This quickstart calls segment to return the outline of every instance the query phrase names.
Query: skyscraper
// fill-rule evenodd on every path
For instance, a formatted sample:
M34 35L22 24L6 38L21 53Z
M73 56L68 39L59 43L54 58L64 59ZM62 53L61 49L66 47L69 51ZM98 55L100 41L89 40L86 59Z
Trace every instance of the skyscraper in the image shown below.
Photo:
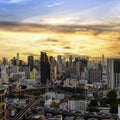
M17 53L17 59L19 62L19 53Z
M13 66L16 66L17 65L17 61L15 57L13 57L13 59L11 61Z
M57 58L57 62L61 63L62 65L62 59L61 55L58 55Z
M107 78L108 88L115 89L120 91L120 58L110 58L108 59L107 60Z
M45 52L41 52L40 62L41 64L40 63L41 67L40 65L41 69L40 67L41 71L40 69L41 79L41 85L46 85L47 80L50 80L50 66L47 54Z
M28 64L30 67L30 71L32 71L34 66L34 60L33 56L28 56Z
M93 69L89 69L88 72L88 82L89 84L96 83L100 82L102 78L101 75L101 70L92 68Z
M50 78L53 83L56 79L56 73L57 75L56 70L56 62L53 56L50 56L49 60L50 58L50 75L51 77Z

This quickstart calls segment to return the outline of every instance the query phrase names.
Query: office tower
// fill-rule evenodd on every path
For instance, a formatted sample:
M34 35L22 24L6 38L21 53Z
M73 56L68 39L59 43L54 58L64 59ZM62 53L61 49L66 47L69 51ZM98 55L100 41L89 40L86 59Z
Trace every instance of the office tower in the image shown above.
M25 76L26 78L30 78L30 66L28 65L21 65L23 66L19 66L19 72L25 72Z
M41 76L41 85L46 85L48 79L49 81L50 79L50 66L47 54L45 52L41 52L41 58L40 56L41 60L40 58L41 68L40 72Z
M79 61L77 61L76 64L75 68L77 69L75 69L78 80L82 79L81 78L82 67L82 63Z
M53 56L50 56L50 77L52 81L55 81L56 79L56 62Z
M57 58L57 62L62 64L62 59L61 55L58 55Z
M101 71L102 70L91 68L93 69L89 69L88 72L88 83L90 84L100 82L102 80Z
M72 63L72 55L70 55L69 59L69 63Z
M19 53L17 53L17 59L19 62Z
M3 57L2 65L3 63L3 65L7 65L7 58Z
M72 62L72 54L69 58L69 67L68 65L70 73L72 72L73 63Z
M62 57L63 56L59 55L57 57L57 79L61 79L62 75L63 66L62 63Z
M105 66L104 55L102 53L102 73L105 73Z
M13 59L11 61L13 66L16 66L17 65L17 61L15 57L13 57Z
M34 66L34 60L33 56L28 56L28 64L30 67L30 71L32 71Z
M16 60L18 66L19 64L19 53L17 53Z
M108 88L119 90L120 90L120 58L110 58L108 59L107 60L107 80Z
M81 62L81 71L84 71L84 68L87 68L88 60L88 58L75 58L74 63L75 66L78 61Z
M19 66L22 66L23 65L23 61L21 60L19 60Z

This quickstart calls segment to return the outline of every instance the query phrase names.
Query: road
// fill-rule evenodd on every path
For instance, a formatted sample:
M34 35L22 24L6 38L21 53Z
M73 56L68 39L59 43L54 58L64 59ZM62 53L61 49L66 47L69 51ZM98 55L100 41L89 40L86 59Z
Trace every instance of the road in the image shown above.
M32 102L28 103L26 107L23 109L17 114L15 116L12 120L22 120L23 116L26 115L26 114L33 106L37 104L40 100L39 98L35 98Z

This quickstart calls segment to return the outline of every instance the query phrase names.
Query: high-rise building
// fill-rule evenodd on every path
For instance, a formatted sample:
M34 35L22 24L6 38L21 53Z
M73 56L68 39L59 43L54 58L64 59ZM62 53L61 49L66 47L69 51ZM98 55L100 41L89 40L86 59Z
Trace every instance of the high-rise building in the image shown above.
M55 81L56 79L56 62L53 56L50 56L50 77L52 81Z
M7 58L3 57L3 59L2 64L5 65L7 64Z
M63 68L62 63L58 62L57 62L57 79L61 79L62 76L62 72Z
M1 70L1 66L0 68L0 79L1 77L2 71Z
M30 71L32 71L34 66L34 60L33 56L28 56L28 64L30 67Z
M75 63L81 62L81 71L84 71L84 68L87 67L88 62L88 58L75 58L74 63L75 66L77 64Z
M41 66L40 67L41 71L40 69L41 79L41 85L46 85L48 79L49 82L50 78L50 66L47 54L45 52L41 52L40 62L41 64L40 63Z
M75 71L77 76L80 81L81 77L82 67L82 63L79 61L77 61L76 64L75 69L76 67Z
M0 120L6 120L6 113L5 115L6 111L5 113L6 109L5 96L5 90L3 86L1 84L0 86Z
M16 66L17 65L17 61L15 57L13 57L13 59L11 61L13 66Z
M70 72L71 72L73 65L72 58L72 54L69 58L69 67L68 65Z
M17 53L17 59L19 62L19 53Z
M22 66L23 65L23 61L21 60L19 60L19 66Z
M108 59L107 60L107 80L108 88L119 90L120 90L120 58L110 58Z
M21 65L23 66L19 66L19 72L25 72L25 76L26 78L30 78L30 66L28 65Z
M102 79L101 73L102 71L98 69L93 69L95 68L88 70L88 83L90 84L100 82Z
M57 62L61 63L62 65L62 59L61 55L58 55L57 58Z
M105 64L104 55L102 55L102 73L105 73Z
M57 57L57 79L61 79L62 75L63 68L63 64L61 63L63 63L62 58L61 54L60 56L59 54Z
M72 63L72 55L70 55L69 59L69 63Z

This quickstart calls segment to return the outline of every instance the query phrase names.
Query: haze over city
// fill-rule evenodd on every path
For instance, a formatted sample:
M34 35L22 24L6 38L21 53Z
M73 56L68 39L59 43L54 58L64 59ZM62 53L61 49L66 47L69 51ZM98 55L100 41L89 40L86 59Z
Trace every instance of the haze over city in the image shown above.
M98 57L103 54L107 57L115 57L120 56L120 47L119 49L120 43L120 22L119 24L120 17L119 12L120 14L120 1L118 0L59 0L4 0L0 0L0 46L1 44L0 51L1 58L3 57L12 58L18 51L20 54L22 59L26 59L26 56L31 55L35 57L39 58L40 55L40 51L44 51L51 55L55 56L60 55L85 55L93 57Z

